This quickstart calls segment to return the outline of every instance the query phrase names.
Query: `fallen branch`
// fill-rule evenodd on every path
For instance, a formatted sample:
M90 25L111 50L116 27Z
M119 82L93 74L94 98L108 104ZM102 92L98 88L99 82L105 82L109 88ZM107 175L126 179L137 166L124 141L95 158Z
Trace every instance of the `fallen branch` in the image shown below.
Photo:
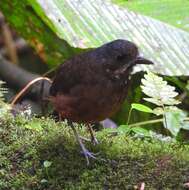
M42 76L35 74L33 74L21 68L16 65L11 63L3 57L0 54L0 78L6 82L9 86L15 89L20 90L22 89L29 83L33 80ZM35 83L29 91L27 91L27 95L33 98L34 99L39 99L41 94L41 88L43 85L44 82L43 97L44 98L48 97L49 93L50 83L47 81L39 81Z

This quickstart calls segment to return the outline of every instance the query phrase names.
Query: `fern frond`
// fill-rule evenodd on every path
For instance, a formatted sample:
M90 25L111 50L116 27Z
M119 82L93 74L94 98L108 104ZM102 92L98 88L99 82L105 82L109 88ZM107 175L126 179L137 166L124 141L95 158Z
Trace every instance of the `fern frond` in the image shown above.
M176 105L180 103L179 101L174 98L179 94L176 92L175 91L175 87L168 85L166 81L163 80L163 78L158 76L151 72L148 72L148 73L144 75L144 79L141 80L142 84L141 86L143 93L150 97L148 98L143 98L147 101L150 102L159 106L168 105Z
M0 101L3 102L4 100L4 95L7 93L8 89L3 87L2 86L6 83L0 80Z

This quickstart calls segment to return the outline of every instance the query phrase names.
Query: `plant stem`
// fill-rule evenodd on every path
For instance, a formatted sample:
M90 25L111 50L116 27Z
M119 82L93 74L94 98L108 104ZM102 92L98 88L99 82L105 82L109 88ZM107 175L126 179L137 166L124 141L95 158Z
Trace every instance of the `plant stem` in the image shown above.
M163 122L163 118L159 119L157 119L145 121L143 122L139 122L129 125L130 129L131 128L138 126L146 125L150 124ZM188 117L183 120L185 121L189 121L189 117Z
M133 108L130 108L128 116L127 125L129 125L131 115L132 109Z
M48 168L45 168L48 181L49 179L50 181L49 171L48 173Z
M142 122L135 123L128 126L132 128L133 127L144 125L156 123L163 122L163 121L162 117L161 119L150 120Z
M165 108L163 104L162 106L163 110L164 111L163 116L165 123L165 128L168 129L166 116L165 112Z

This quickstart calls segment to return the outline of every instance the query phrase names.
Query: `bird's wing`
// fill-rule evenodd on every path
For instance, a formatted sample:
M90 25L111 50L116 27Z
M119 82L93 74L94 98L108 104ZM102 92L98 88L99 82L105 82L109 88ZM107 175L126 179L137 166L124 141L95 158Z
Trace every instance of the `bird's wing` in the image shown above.
M75 72L77 65L71 66L73 65L68 62L70 61L68 61L61 65L60 65L58 69L50 89L50 95L55 96L59 93L63 93L68 94L73 87L80 81L79 73L77 71Z
M93 64L94 60L90 58L92 56L88 56L88 53L86 53L82 55L78 55L67 61L64 64L60 65L55 76L55 78L50 89L50 94L51 96L55 96L58 94L68 94L73 90L79 86L82 85L87 85L87 83L91 84L99 80L98 72L98 68L96 68L96 64Z

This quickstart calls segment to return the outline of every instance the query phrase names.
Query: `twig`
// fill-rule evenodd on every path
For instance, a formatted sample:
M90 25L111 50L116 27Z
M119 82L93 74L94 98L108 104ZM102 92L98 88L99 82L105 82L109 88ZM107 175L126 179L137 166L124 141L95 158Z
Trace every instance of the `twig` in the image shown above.
M36 78L41 77L40 75L31 73L16 65L11 63L8 60L1 56L1 53L0 56L0 78L4 81L10 86L8 87L12 87L15 89L21 89L25 87L29 82ZM33 88L29 91L27 93L30 98L39 100L40 93L41 89L41 81L40 81L31 87ZM48 81L45 81L44 89L43 93L44 97L48 97L49 95L49 89L51 85Z
M58 68L56 67L54 68L53 68L44 73L42 76L45 77L49 75L54 72L56 72L54 71Z
M132 109L133 108L130 108L127 121L127 125L129 125L131 115Z
M163 112L163 116L165 123L165 128L168 129L167 122L166 114L165 109L165 107L162 103Z
M41 80L45 80L49 82L49 83L53 83L52 82L49 78L45 77L39 77L35 79L34 79L27 84L15 97L12 101L11 104L12 107L18 100L21 96L23 96L24 93L35 83Z

